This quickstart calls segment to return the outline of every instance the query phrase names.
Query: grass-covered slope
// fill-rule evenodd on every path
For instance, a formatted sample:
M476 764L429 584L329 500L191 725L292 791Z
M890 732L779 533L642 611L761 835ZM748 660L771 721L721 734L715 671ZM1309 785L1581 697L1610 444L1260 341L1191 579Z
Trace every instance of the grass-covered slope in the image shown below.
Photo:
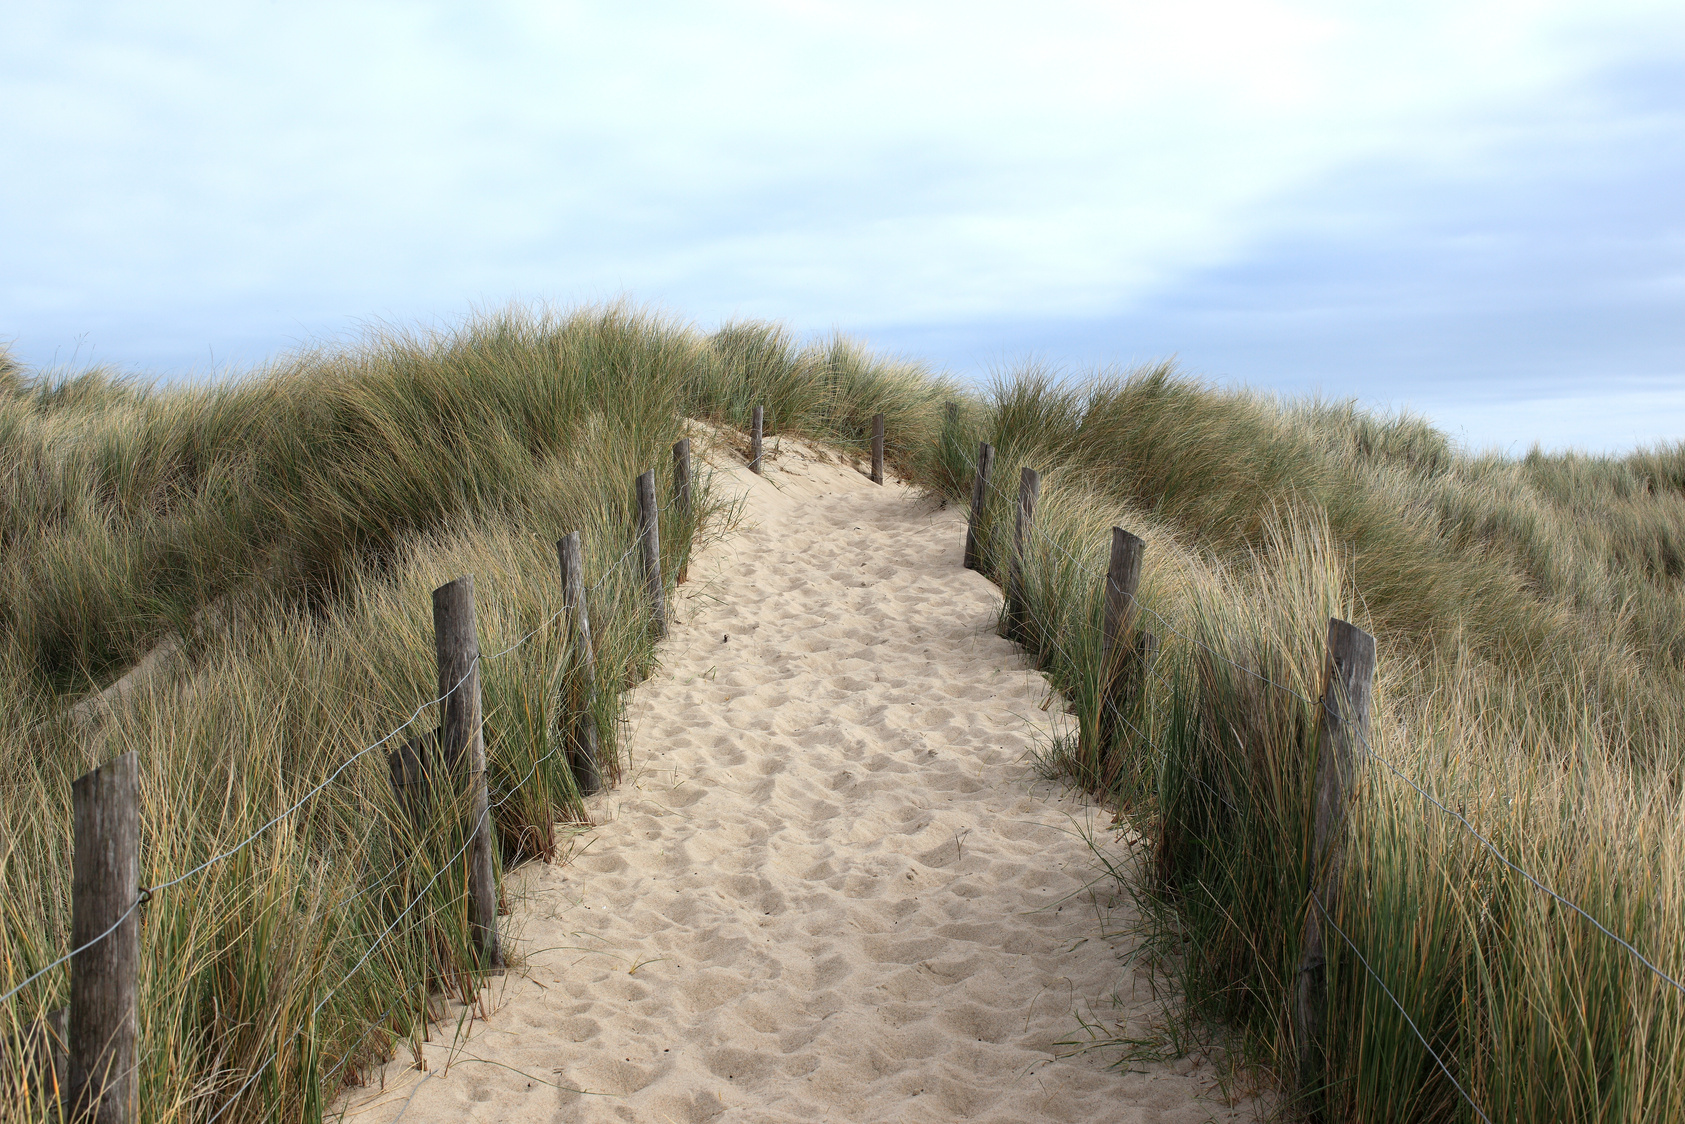
M987 565L1003 576L1019 466L1043 470L1042 496L1030 549L1031 645L1079 716L1084 736L1065 750L1065 767L1120 802L1147 831L1154 935L1183 982L1192 1015L1222 1021L1292 1086L1296 1051L1290 1014L1308 886L1316 709L1328 617L1338 615L1376 633L1380 653L1371 760L1361 771L1336 920L1329 1005L1330 1050L1295 1102L1342 1120L1477 1120L1541 1120L1685 1120L1685 1004L1679 991L1586 921L1507 866L1450 814L1464 816L1496 849L1631 943L1677 980L1685 980L1685 832L1680 831L1685 638L1685 445L1614 458L1466 456L1420 420L1213 390L1160 368L1062 386L1030 371L999 381L943 445L947 471L930 479L958 498L979 436L998 446ZM1113 523L1147 538L1142 625L1162 639L1163 653L1110 745L1098 746L1099 595Z
M138 751L142 774L142 880L158 886L225 852L296 803L299 807L244 847L156 894L143 908L140 1077L145 1120L271 1120L312 1116L361 1065L423 1030L427 1004L475 994L474 968L463 916L460 815L418 839L394 808L383 747L351 760L435 696L429 591L463 573L475 574L493 816L505 863L552 850L555 823L578 817L578 799L559 747L563 672L571 665L554 541L576 529L584 540L599 685L595 721L613 772L622 759L615 738L620 692L653 658L639 572L630 563L634 476L654 467L661 497L672 494L671 448L690 416L740 426L753 403L766 406L768 433L800 432L861 449L875 411L934 448L943 387L912 368L875 361L845 341L800 348L776 329L744 324L707 336L661 319L613 308L554 319L507 313L442 334L372 338L360 346L320 349L216 385L153 388L99 371L63 377L0 369L0 839L0 991L10 990L69 947L69 781L120 752ZM68 995L62 966L21 990L0 1013L0 1036L16 1036ZM698 478L698 528L664 511L661 532L666 574L725 515ZM109 707L75 708L143 658L176 645L180 652ZM38 1117L7 1067L0 1117ZM438 721L429 708L401 738Z
M691 416L739 427L760 403L770 432L800 433L864 451L872 413L885 412L894 467L934 491L964 502L978 438L999 448L985 540L987 570L1003 576L1018 468L1045 472L1028 565L1032 648L1080 720L1062 763L1144 828L1151 937L1184 986L1191 1018L1222 1026L1293 1088L1292 995L1309 877L1309 806L1323 637L1331 614L1375 632L1380 647L1370 764L1361 771L1335 923L1327 1058L1293 1102L1339 1120L1476 1120L1535 1121L1685 1120L1685 1002L1627 951L1513 871L1403 778L1421 786L1513 860L1685 980L1685 839L1679 771L1685 743L1685 446L1613 458L1468 456L1422 421L1218 391L1159 368L1063 385L1027 369L975 394L842 343L801 346L773 327L741 324L710 335L613 308L556 319L498 315L449 332L322 349L213 386L154 389L104 373L49 377L0 363L0 786L1 991L63 952L68 936L69 780L119 752L139 751L143 775L143 879L157 885L224 851L332 776L336 778L252 843L145 905L141 1078L148 1120L308 1118L360 1064L422 1033L427 1003L474 994L454 826L416 840L395 813L380 749L340 768L433 696L429 590L463 572L475 574L483 652L527 641L482 668L494 811L504 862L547 852L579 803L556 749L567 649L553 541L576 528L584 536L601 693L595 721L616 765L619 693L653 658L637 574L629 565L633 476L652 467L670 494L670 446ZM1163 650L1124 721L1102 729L1096 707L1100 584L1113 523L1147 539L1142 622ZM700 528L662 516L666 571L726 518L700 478ZM60 967L8 1002L0 1034L15 1034L67 994ZM73 708L173 641L180 650L108 709ZM8 1069L5 1110L28 1119Z

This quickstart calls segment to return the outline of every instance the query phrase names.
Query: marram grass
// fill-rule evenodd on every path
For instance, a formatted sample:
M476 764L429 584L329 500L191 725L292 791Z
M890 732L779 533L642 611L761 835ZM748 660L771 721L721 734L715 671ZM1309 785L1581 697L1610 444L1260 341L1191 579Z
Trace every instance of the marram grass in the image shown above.
M277 814L433 696L428 592L464 571L475 573L483 652L532 638L482 671L494 817L504 864L549 855L580 805L556 748L568 633L549 619L560 609L554 539L582 532L602 691L595 716L612 775L623 764L618 697L653 661L635 570L615 564L631 543L632 477L652 466L670 495L669 447L689 417L741 428L753 404L766 406L768 434L800 433L864 453L872 414L885 412L893 470L950 500L968 500L977 439L999 448L983 538L985 572L1004 578L1019 467L1044 471L1041 505L1027 555L1028 646L1077 720L1059 766L1127 814L1146 844L1134 879L1150 949L1175 973L1187 1005L1170 1038L1217 1034L1285 1093L1282 1111L1350 1121L1685 1121L1685 1006L1678 991L1499 859L1435 802L1469 821L1496 849L1685 980L1681 759L1685 757L1685 445L1618 458L1469 456L1421 420L1212 390L1163 367L1069 383L1028 367L975 394L841 340L805 346L774 326L734 323L708 337L660 317L615 307L555 317L509 312L436 335L392 335L288 357L236 381L159 390L102 371L44 376L0 360L0 678L0 787L0 988L56 958L68 938L69 780L129 749L143 760L143 877L156 884L217 854ZM346 1082L472 1008L477 986L462 907L461 813L447 803L418 835L397 812L378 749L249 846L145 906L141 1037L144 1120L316 1119ZM1318 682L1328 616L1348 618L1379 638L1374 710L1332 923L1326 1050L1313 1081L1296 1084L1290 1004L1305 912ZM1146 539L1141 626L1159 635L1160 657L1116 724L1097 715L1101 576L1114 523ZM171 636L182 654L96 725L75 722L68 709ZM662 517L665 571L729 521L701 478L695 526ZM58 968L9 1003L0 1035L13 1040L67 993ZM10 1068L0 1114L40 1119Z
M1117 802L1146 837L1136 891L1146 913L1145 936L1183 988L1186 1024L1228 1039L1242 1059L1283 1083L1283 1112L1354 1121L1685 1121L1685 994L1504 862L1493 848L1685 982L1685 802L1680 781L1685 686L1679 642L1685 613L1678 545L1685 528L1684 447L1620 457L1468 457L1420 421L1211 390L1160 367L1069 386L1030 369L999 381L944 445L951 464L930 482L962 498L979 437L998 447L985 541L986 571L1004 583L1020 466L1043 471L1040 507L1026 556L1030 653L1057 685L1081 732L1061 747L1060 769ZM1328 617L1350 619L1379 638L1374 710L1332 922L1326 1048L1314 1078L1298 1085L1291 1008L1308 897L1317 699ZM1100 593L1114 523L1146 539L1140 626L1158 633L1161 654L1109 743L1097 746ZM1185 1025L1165 1028L1167 1040L1186 1041Z
M799 346L777 328L740 323L710 337L658 316L614 307L556 317L507 312L441 334L389 334L287 357L236 380L159 389L101 371L40 375L0 361L0 740L0 990L9 990L69 947L69 781L117 754L136 751L141 762L142 880L157 887L228 851L294 804L299 806L249 844L156 894L143 908L139 1046L143 1121L317 1119L347 1082L475 1008L479 984L464 908L466 817L448 798L431 810L428 830L415 831L391 794L385 750L437 721L429 592L465 572L475 576L490 796L501 864L551 857L581 807L561 749L569 644L554 542L573 529L582 535L599 686L594 715L610 782L626 762L619 736L620 693L647 673L654 657L633 541L634 477L654 467L663 504L673 495L671 448L691 417L740 426L754 403L766 406L769 433L795 432L861 450L877 411L901 434L936 433L946 387L913 367L878 360L846 341ZM730 518L699 462L693 521L669 507L660 516L665 575ZM0 1013L0 1038L15 1044L68 994L62 966L22 990ZM173 636L180 653L93 723L71 709ZM16 1064L0 1068L0 1119L42 1120L45 1107ZM422 708L414 726L353 761Z

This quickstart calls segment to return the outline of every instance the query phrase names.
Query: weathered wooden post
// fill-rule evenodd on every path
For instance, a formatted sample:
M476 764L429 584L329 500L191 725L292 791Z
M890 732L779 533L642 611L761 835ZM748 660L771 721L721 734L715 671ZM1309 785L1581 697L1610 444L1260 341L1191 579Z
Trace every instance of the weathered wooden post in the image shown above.
M764 410L762 406L758 405L753 407L752 416L750 470L758 475L762 473L763 429Z
M660 558L659 513L656 501L654 473L652 469L637 478L637 495L639 510L639 534L642 545L643 565L646 589L650 605L652 627L657 640L667 634L667 618Z
M1344 621L1330 618L1318 718L1312 861L1309 890L1322 904L1307 900L1297 981L1295 1017L1300 1086L1304 1089L1319 1089L1323 1083L1324 1021L1326 1010L1326 958L1321 909L1336 912L1348 808L1356 776L1356 767L1365 755L1376 653L1374 637Z
M1142 539L1114 525L1106 583L1103 615L1099 721L1096 728L1097 740L1090 763L1096 770L1095 779L1100 779L1102 758L1114 741L1117 719L1140 686L1141 656L1135 633L1138 617L1137 595L1145 544Z
M572 657L563 692L566 755L578 790L582 796L594 793L602 787L598 735L593 713L596 688L596 671L583 574L580 536L576 530L557 542L565 609L572 622L570 630Z
M132 751L77 779L72 786L74 840L71 947L80 950L70 961L70 998L68 1036L68 1119L102 1124L133 1124L138 1107L137 1028L137 978L140 920L136 905L139 893L138 759Z
M688 436L673 445L674 472L674 509L678 524L686 534L694 534L691 481L691 445ZM676 584L684 584L688 575L688 549L679 562L676 577Z
M872 433L871 452L872 460L871 479L875 484L882 485L884 481L884 414L875 414L872 420Z
M992 469L994 449L988 442L980 442L975 474L973 479L971 505L965 543L964 564L966 568L980 571L983 567L981 536L984 522L990 473Z
M1030 638L1028 596L1024 569L1025 543L1033 531L1034 509L1039 493L1040 477L1035 470L1026 467L1021 470L1021 477L1014 532L1014 545L1009 574L1007 605L1006 637L1021 643Z
M439 696L444 699L439 741L445 763L461 784L468 785L470 826L473 833L469 849L468 901L470 928L480 954L482 969L491 970L503 967L497 924L495 873L482 718L479 655L472 575L466 575L432 591Z

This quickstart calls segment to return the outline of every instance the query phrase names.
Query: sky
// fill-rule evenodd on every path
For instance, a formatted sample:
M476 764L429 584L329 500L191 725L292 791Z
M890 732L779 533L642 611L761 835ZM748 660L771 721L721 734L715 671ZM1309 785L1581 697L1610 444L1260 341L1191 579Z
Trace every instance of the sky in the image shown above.
M1031 360L1075 378L1173 356L1186 373L1223 385L1346 399L1425 414L1471 448L1621 450L1685 435L1685 5L1655 2L1045 2L432 3L22 3L0 7L0 341L30 367L69 370L96 363L170 380L226 376L308 343L351 337L370 323L445 326L512 302L560 309L626 298L710 328L737 318L775 319L802 333L841 332L976 381Z

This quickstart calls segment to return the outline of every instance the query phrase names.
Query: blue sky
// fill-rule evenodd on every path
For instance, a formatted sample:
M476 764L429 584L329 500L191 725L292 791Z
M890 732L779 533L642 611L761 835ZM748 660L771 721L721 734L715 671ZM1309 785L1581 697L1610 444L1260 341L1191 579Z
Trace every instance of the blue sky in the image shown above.
M11 5L0 16L0 338L31 365L105 363L167 377L207 377L374 320L437 324L514 300L561 306L630 296L710 326L733 317L777 318L806 333L840 330L974 378L1030 356L1072 373L1175 354L1185 370L1217 381L1423 411L1472 446L1618 448L1685 436L1685 13L1677 3L1041 3L856 3Z

